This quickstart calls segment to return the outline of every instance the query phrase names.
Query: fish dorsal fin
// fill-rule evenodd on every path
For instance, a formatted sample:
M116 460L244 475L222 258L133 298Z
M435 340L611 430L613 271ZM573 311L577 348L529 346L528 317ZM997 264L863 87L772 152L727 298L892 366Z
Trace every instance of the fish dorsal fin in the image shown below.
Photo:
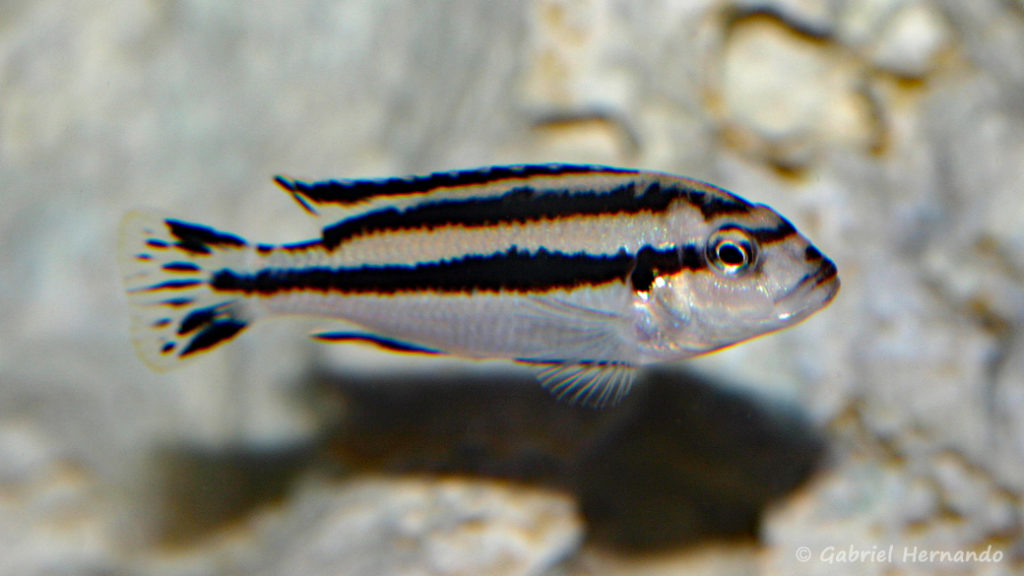
M280 187L290 194L297 203L307 212L318 219L321 226L326 229L336 224L385 207L400 209L416 202L420 196L410 195L392 195L383 184L392 180L335 180L312 182L301 181L279 174L273 179Z
M459 198L487 197L503 193L518 186L527 186L533 183L543 187L555 185L568 189L574 188L570 182L584 176L587 190L597 181L608 178L627 179L635 175L635 171L594 165L542 164L531 165L492 166L474 169L440 172L425 175L385 178L353 179L340 179L317 181L302 181L283 175L275 176L274 181L291 195L309 213L321 217L325 222L337 222L356 215L387 207L401 208L426 201Z
M319 182L306 182L278 174L274 180L282 189L289 193L296 202L308 213L318 219L324 228L378 208L383 203L362 199L365 195L358 190L366 183L375 181L351 180L335 180Z
M614 362L588 362L584 363L564 362L562 363L536 364L539 370L538 377L543 387L553 394L560 400L576 405L582 405L594 408L601 408L616 405L628 394L636 377L636 367L629 364Z
M275 175L274 182L284 190L289 193L298 204L306 211L315 216L319 214L311 198L306 194L306 190L309 185L305 183L283 175Z
M348 181L336 180L321 182L307 182L295 179L282 175L276 175L274 180L282 189L289 193L296 202L308 213L318 219L325 228L331 224L345 220L366 212L375 206L355 199L349 200L341 193L359 188L359 183L365 181ZM331 192L337 192L338 199L332 198Z

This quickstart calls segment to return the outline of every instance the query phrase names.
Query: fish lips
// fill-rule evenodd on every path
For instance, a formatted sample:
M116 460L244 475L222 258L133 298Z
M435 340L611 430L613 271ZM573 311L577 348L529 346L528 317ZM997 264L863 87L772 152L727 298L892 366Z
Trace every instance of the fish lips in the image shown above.
M776 315L777 320L789 324L799 322L812 314L828 305L837 295L841 285L838 275L837 267L831 260L824 258L818 268L813 272L806 274L799 282L777 299L776 303L779 308Z

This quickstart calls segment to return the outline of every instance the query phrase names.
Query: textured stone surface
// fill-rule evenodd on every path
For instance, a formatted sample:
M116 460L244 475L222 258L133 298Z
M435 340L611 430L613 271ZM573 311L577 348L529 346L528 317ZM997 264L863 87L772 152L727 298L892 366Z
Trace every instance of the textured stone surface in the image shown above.
M213 538L182 553L153 558L145 571L155 574L225 573L305 576L393 574L397 575L462 574L530 575L544 573L573 553L582 537L582 523L570 498L534 488L490 484L466 479L449 479L369 477L343 484L310 482L303 487L302 495L291 500L288 507L266 511L249 518L245 532Z
M44 432L27 423L6 419L0 427L0 460L4 462L0 479L0 574L42 575L58 573L91 575L107 574L119 565L111 520L94 498L99 491L95 480L60 457L59 448L48 442Z
M1024 3L1006 0L495 0L455 0L425 7L412 1L176 2L13 0L0 5L0 568L2 574L157 574L365 572L354 557L375 550L413 571L432 558L438 573L699 573L834 574L1014 573L1024 565L1024 97ZM398 174L497 163L562 160L611 163L690 174L776 207L837 261L844 284L837 302L800 327L690 363L703 386L679 376L677 396L665 396L663 376L619 411L587 416L554 402L500 366L404 358L308 344L303 321L268 323L224 350L170 375L151 374L132 355L114 255L117 224L125 208L149 205L269 242L301 239L316 233L316 225L268 180L279 171L305 178ZM839 549L999 550L996 563L824 562L821 553ZM432 402L408 390L367 402L357 383L413 382L424 373L443 373L470 388ZM407 514L432 539L358 541L332 551L333 531L363 526L382 531ZM318 362L349 376L330 393L309 381ZM783 434L795 405L816 428ZM461 546L480 552L473 565L448 564ZM822 467L804 490L790 494L815 463ZM302 480L327 473L336 489ZM458 482L427 475L459 473Z
M293 523L283 536L294 541L280 554L269 560L273 574L396 574L538 574L560 562L576 548L582 536L582 527L571 500L538 491L510 487L498 488L468 481L375 481L371 479L355 483L336 494L297 503Z

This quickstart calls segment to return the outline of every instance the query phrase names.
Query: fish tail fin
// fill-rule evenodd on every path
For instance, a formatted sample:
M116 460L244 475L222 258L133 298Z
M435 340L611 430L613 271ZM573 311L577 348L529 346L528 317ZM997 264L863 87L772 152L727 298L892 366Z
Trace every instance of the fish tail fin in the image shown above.
M219 270L245 271L253 260L254 249L243 238L155 214L135 211L127 214L121 223L118 249L124 284L130 305L132 339L138 355L154 370L163 371L174 368L197 355L237 336L254 319L254 310L242 295L218 292L211 282Z

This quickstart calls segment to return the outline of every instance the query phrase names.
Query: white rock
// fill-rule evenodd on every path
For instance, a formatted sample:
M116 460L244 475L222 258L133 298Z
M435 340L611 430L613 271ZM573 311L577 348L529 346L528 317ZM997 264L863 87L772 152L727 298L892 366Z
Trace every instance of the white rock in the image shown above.
M871 137L870 115L862 96L856 91L857 64L841 52L822 49L821 42L810 39L774 20L763 17L752 17L735 25L721 56L720 87L725 120L731 136L740 147L787 165L804 165L810 162L814 149L826 143L865 144Z
M375 479L354 481L345 486L310 491L291 510L290 517L273 529L274 555L265 557L268 567L259 573L304 576L392 574L398 576L438 574L541 575L572 554L582 538L582 524L569 497L541 490L454 479Z
M33 430L31 425L9 422L0 422L0 486L26 483L44 472L47 466L51 464L56 455L52 453L53 448L41 439L37 430Z
M936 64L935 60L939 52L949 45L949 31L936 6L932 3L920 2L899 10L886 24L875 46L872 56L875 63L881 67L903 76L921 78L930 73Z

